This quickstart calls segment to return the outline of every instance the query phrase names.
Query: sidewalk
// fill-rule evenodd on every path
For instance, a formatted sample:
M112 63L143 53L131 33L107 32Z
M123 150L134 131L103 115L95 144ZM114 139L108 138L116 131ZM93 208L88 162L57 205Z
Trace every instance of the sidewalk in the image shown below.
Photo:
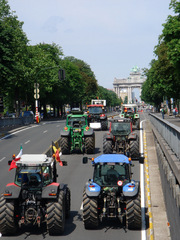
M170 116L169 117L166 113L164 116L164 120L165 120L179 127L180 127L180 117L176 116L176 117L172 115ZM162 114L160 113L152 113L154 114L161 118L162 118Z
M144 124L145 135L146 143L144 144L145 149L144 154L145 152L145 161L144 165L145 173L145 177L146 199L146 205L148 209L149 221L149 229L147 232L147 239L150 240L154 239L157 240L169 240L171 239L168 225L168 221L166 211L162 187L160 175L158 162L156 153L156 149L154 139L150 121L146 121Z

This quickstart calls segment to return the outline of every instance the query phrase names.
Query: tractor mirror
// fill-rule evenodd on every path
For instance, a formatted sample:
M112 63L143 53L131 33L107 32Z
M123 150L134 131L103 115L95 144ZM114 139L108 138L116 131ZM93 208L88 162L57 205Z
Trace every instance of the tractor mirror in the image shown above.
M63 166L67 166L67 164L68 166L67 161L62 161L63 165Z
M139 163L143 164L144 162L144 157L140 156L139 159Z
M8 163L8 165L11 165L12 160L9 160Z
M87 164L88 160L88 157L83 157L82 162L84 163L82 164Z

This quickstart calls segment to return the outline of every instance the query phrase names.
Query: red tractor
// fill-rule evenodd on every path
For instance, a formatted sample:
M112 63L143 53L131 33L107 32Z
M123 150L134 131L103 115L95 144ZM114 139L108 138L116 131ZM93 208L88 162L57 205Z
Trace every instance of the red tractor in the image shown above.
M100 129L105 130L109 127L108 126L107 116L105 112L104 105L100 104L92 104L87 106L88 108L88 120L89 126L93 128L94 129Z
M41 224L45 222L50 235L58 235L63 233L65 225L65 218L70 215L70 191L67 185L58 183L57 178L56 162L55 157L48 157L44 154L24 154L16 163L16 170L14 182L7 184L3 193L0 198L0 232L4 235L12 235L16 233L19 227L24 225L41 226ZM67 164L63 160L63 165ZM8 164L12 164L11 160Z
M139 137L137 133L132 131L132 121L129 119L115 118L109 119L110 123L110 127L109 132L104 135L103 140L103 153L105 154L109 154L113 153L114 150L116 153L123 154L134 159L139 159Z

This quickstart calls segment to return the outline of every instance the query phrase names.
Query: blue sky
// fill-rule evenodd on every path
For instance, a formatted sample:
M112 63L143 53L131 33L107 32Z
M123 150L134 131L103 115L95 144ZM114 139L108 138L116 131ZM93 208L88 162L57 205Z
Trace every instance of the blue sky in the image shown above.
M19 20L24 22L23 29L32 45L40 43L55 43L62 47L65 56L73 56L86 62L91 68L95 75L99 85L107 88L112 89L114 78L127 78L132 67L136 65L141 68L148 68L151 61L154 57L153 50L158 43L158 37L162 32L162 25L166 20L168 15L173 14L169 9L170 0L64 0L9 0L8 2L12 10L16 12Z

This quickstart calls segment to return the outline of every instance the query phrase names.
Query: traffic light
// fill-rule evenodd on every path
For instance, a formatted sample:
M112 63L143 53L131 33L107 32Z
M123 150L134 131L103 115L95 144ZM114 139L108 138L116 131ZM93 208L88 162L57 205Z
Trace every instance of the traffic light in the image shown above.
M64 81L65 79L65 70L63 69L59 69L58 73L58 77L60 81Z

